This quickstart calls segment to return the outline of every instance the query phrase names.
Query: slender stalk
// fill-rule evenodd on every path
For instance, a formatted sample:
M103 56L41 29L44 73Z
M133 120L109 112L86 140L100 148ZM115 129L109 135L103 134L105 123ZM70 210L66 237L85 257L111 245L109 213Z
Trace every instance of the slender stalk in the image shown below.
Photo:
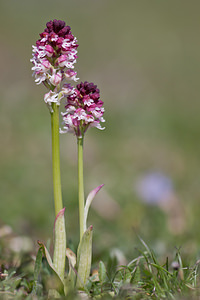
M65 229L64 212L62 200L61 184L60 163L60 156L59 133L59 107L55 102L52 105L53 112L51 114L51 118L52 140L52 158L53 180L54 201L55 211L55 215L56 217L54 227L54 248L53 263L56 270L62 281L64 280L65 265L66 249L66 234Z
M55 216L56 216L63 207L62 198L61 185L60 164L60 159L59 138L59 106L54 103L52 105L53 111L51 114L51 120L52 140L52 158L53 178L53 186L54 196Z
M77 138L78 150L78 189L79 207L79 217L80 235L80 242L84 233L84 207L85 203L84 198L84 190L83 171L83 137L79 137Z

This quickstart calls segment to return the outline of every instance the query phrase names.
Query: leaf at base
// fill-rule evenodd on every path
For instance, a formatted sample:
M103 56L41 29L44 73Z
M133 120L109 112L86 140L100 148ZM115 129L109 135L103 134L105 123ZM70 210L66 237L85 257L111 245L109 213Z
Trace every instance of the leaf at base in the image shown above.
M84 233L78 248L77 259L77 270L78 270L76 286L77 288L81 288L83 289L89 277L91 268L92 252L92 236L93 226L90 226Z

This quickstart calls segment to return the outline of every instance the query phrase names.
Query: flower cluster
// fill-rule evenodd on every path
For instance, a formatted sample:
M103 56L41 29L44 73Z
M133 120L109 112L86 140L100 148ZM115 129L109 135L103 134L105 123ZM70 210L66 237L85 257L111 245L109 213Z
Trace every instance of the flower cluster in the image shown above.
M44 95L44 99L47 104L51 107L52 101L60 105L60 100L71 93L73 93L74 89L66 80L73 80L77 82L78 78L76 78L77 73L73 69L76 61L77 55L77 46L78 48L77 39L72 35L70 26L66 26L64 21L54 20L47 23L44 31L40 35L40 39L36 42L36 46L33 46L33 57L31 60L34 66L32 68L34 77L37 84L43 83L50 91Z
M72 94L67 97L66 110L64 113L62 113L64 124L64 129L60 132L74 132L77 137L83 137L84 134L89 127L96 127L99 129L104 129L100 124L100 122L105 122L103 116L104 112L103 103L100 99L99 89L97 87L94 83L88 83L86 80L84 83L82 82L76 86L76 88Z
M56 103L56 105L60 105L62 99L67 97L66 110L62 115L64 122L64 129L60 132L74 132L77 137L83 136L86 131L89 127L96 127L103 130L99 122L104 122L103 116L104 112L103 103L100 99L99 90L94 83L82 82L74 88L67 80L78 81L77 74L74 70L74 63L76 63L77 53L77 39L72 35L70 26L66 26L65 21L57 20L47 22L44 32L40 33L40 38L33 47L33 57L31 61L33 64L32 70L35 77L35 82L39 84L43 83L49 90L44 96L44 101L53 113L52 103Z

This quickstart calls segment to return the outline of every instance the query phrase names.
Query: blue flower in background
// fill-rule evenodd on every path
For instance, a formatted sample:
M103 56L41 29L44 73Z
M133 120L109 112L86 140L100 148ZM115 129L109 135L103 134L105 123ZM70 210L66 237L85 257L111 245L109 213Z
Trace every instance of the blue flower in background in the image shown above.
M170 195L174 193L173 189L173 185L171 179L163 174L159 172L152 172L148 174L139 179L136 185L136 190L140 198L145 202L149 204L159 204L162 202L168 201Z

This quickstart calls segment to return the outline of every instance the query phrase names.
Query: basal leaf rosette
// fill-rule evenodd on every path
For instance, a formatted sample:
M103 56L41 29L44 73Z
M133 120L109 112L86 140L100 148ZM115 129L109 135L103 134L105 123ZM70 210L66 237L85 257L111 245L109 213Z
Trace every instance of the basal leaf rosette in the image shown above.
M44 95L44 100L51 108L51 104L55 103L59 105L62 98L68 95L73 92L74 88L68 83L68 80L78 81L78 78L76 78L77 73L73 69L76 62L77 54L77 48L78 46L76 37L73 36L70 26L66 26L65 22L60 20L55 20L47 22L45 30L40 34L40 38L33 47L33 52L32 50L33 57L31 61L33 65L32 69L36 84L40 84L43 83L50 91Z

